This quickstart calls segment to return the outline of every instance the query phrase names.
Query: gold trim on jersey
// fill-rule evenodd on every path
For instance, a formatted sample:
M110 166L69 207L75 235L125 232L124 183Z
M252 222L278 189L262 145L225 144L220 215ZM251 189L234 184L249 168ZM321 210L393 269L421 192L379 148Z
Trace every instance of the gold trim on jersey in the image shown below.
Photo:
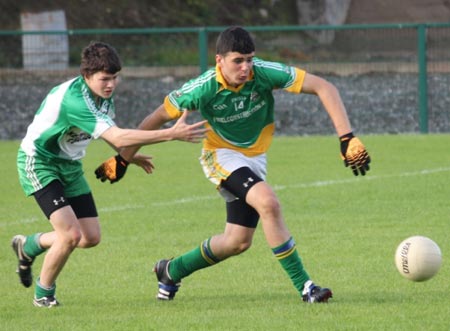
M247 156L253 156L262 154L267 151L271 144L275 129L275 124L271 123L264 128L261 132L256 142L251 146L247 148L238 147L226 141L217 134L212 130L208 131L207 135L203 142L204 149L209 149L226 148L238 151ZM180 117L181 113L169 100L168 95L164 100L164 106L166 111L169 115L173 119ZM204 127L211 129L211 126L207 123Z
M303 70L294 67L294 69L296 73L296 79L293 84L289 87L284 89L285 91L293 93L300 93L302 89L304 80L306 75L306 72Z
M216 65L215 69L216 73L216 78L217 82L221 84L221 89L227 89L236 93L238 92L244 87L245 83L245 82L242 84L236 87L229 85L223 76L223 75L219 66L220 65ZM253 80L254 74L252 69L247 80L248 81L249 81Z
M245 148L236 146L225 140L212 130L210 125L206 123L205 127L211 129L207 134L203 142L203 147L206 149L211 150L219 148L226 148L235 150L247 156L253 156L265 153L270 148L275 130L275 123L270 123L262 130L256 142L252 146ZM296 78L292 85L284 89L288 92L295 93L301 93L306 73L304 70L294 67L296 74ZM170 101L167 95L164 100L164 106L166 111L173 120L180 117L181 113ZM234 91L238 91L242 88L243 84L235 88L227 84L217 64L216 66L217 80L222 86L222 88L228 89ZM253 70L249 76L249 80L253 80Z
M170 118L175 119L176 119L180 117L182 113L170 102L168 94L164 99L164 107Z
M253 156L262 154L266 152L269 148L271 144L275 129L275 124L271 123L264 128L261 132L258 138L254 144L248 148L244 148L236 146L226 141L217 134L212 130L208 131L206 138L204 141L203 145L205 149L210 149L225 148L235 150L247 156ZM208 123L205 127L211 128Z

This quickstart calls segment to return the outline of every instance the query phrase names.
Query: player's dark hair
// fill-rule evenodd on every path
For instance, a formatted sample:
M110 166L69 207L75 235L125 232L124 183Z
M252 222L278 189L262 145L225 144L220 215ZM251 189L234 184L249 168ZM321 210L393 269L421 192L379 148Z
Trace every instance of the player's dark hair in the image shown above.
M80 71L81 75L88 77L98 72L103 71L109 74L115 74L121 70L121 61L116 50L113 47L106 43L95 41L91 41L89 45L84 48L81 54L81 60Z
M249 54L255 51L255 47L254 42L249 32L242 28L238 26L232 26L221 32L217 40L216 45L216 54L223 55L229 52L237 52L243 54Z

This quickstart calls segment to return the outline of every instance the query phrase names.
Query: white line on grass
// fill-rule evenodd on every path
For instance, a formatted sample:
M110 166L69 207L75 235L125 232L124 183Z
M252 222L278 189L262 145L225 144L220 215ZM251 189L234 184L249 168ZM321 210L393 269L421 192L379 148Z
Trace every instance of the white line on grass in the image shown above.
M336 180L318 181L310 183L304 183L289 185L275 185L273 186L275 190L283 190L287 188L307 188L327 186L342 184L354 184L362 182L358 178L352 177L354 178L340 180ZM427 169L412 172L408 172L397 174L378 176L367 176L362 180L377 180L390 178L401 177L412 177L432 174L437 173L450 171L450 167L443 167L445 168Z
M290 185L274 185L273 188L278 191L290 188L310 188L344 184L352 184L361 183L362 181L354 177L350 179L318 181L307 183L302 183ZM379 180L388 178L403 177L410 177L426 175L437 173L450 171L450 167L443 167L445 168L427 169L411 172L406 172L398 174L379 176L367 176L362 180ZM174 200L157 202L151 203L150 206L154 207L163 206L167 206L177 204L185 204L200 201L216 199L218 195L210 195L206 196L195 196L188 198L183 198ZM103 212L130 209L124 205L123 207L103 208L99 210ZM143 208L149 205L134 205L129 208Z
M369 180L371 181L376 180L381 180L389 178L412 177L434 174L435 173L446 172L450 171L450 167L440 167L442 168L429 169L425 169L417 171L407 172L397 174L378 176L370 176L364 177L363 181L357 178L346 179L342 180L335 180L317 181L309 183L303 183L288 185L274 185L273 188L278 191L290 188L310 188L344 184L354 184ZM186 204L198 201L212 200L217 198L217 195L209 195L207 196L195 196L188 198L183 198L167 201L156 202L148 204L128 204L124 205L99 208L99 212L103 212L103 213L137 209L148 207L155 207L168 206L176 204ZM33 218L28 218L11 223L12 222L0 222L0 227L21 224L37 222L40 218L32 217Z
M33 223L38 221L40 219L37 217L29 217L31 218L26 218L12 222L0 222L0 227L7 226L23 224Z

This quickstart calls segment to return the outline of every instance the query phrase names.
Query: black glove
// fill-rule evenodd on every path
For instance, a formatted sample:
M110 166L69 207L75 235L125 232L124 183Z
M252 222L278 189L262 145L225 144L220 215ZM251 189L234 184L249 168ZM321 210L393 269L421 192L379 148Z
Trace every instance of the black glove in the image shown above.
M109 180L111 184L118 181L125 175L129 162L122 158L120 154L118 154L115 156L110 158L101 164L95 171L96 178L101 180L103 182Z
M355 176L358 176L358 172L359 173L364 176L367 171L369 171L369 164L371 161L370 157L361 141L351 132L347 134L340 137L341 157L343 160L346 167L350 166Z

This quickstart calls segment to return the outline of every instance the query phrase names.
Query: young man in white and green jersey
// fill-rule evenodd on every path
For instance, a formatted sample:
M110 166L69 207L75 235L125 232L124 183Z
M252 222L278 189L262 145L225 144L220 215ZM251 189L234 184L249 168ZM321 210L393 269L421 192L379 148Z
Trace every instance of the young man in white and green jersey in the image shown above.
M81 75L53 88L39 108L22 141L18 152L17 163L20 183L26 195L33 196L53 227L53 231L45 233L38 233L27 236L17 234L12 241L12 247L18 258L18 273L21 283L26 287L30 287L33 283L31 268L33 262L36 257L47 250L40 274L36 281L34 301L34 305L40 307L52 307L60 305L55 296L56 279L63 268L71 253L76 248L89 248L97 245L100 241L100 229L97 211L90 188L84 176L81 161L85 154L87 146L93 139L102 138L117 151L126 146L142 146L176 139L191 142L200 142L207 130L203 127L204 121L190 125L186 124L186 116L182 117L172 128L154 131L123 129L117 127L113 120L115 112L113 93L118 83L121 62L115 49L106 43L92 42L82 51L80 71ZM97 177L104 181L107 176L112 183L116 177L123 176L129 163L134 163L148 173L152 173L153 167L150 156L136 154L127 162L119 154L109 159L107 165L100 171L96 171Z
M138 128L147 130L159 128L166 122L178 118L187 110L198 110L208 122L207 127L211 129L204 140L200 162L207 178L214 183L226 201L227 219L224 232L206 239L200 246L177 257L158 261L153 269L158 279L158 299L173 300L183 278L200 269L212 266L247 250L251 245L257 224L260 218L266 240L304 302L328 302L333 292L328 288L323 288L313 283L303 265L294 240L284 221L279 201L274 191L266 181L266 153L271 143L274 132L274 104L273 89L281 89L293 93L307 93L317 95L331 118L341 143L341 155L346 166L350 166L355 175L364 175L369 169L370 158L363 144L353 134L346 111L337 89L328 81L297 68L256 58L254 43L249 33L241 27L230 27L221 33L217 41L216 66L172 92L166 97L163 104L141 122ZM121 151L123 158L130 159L139 148L128 148Z

